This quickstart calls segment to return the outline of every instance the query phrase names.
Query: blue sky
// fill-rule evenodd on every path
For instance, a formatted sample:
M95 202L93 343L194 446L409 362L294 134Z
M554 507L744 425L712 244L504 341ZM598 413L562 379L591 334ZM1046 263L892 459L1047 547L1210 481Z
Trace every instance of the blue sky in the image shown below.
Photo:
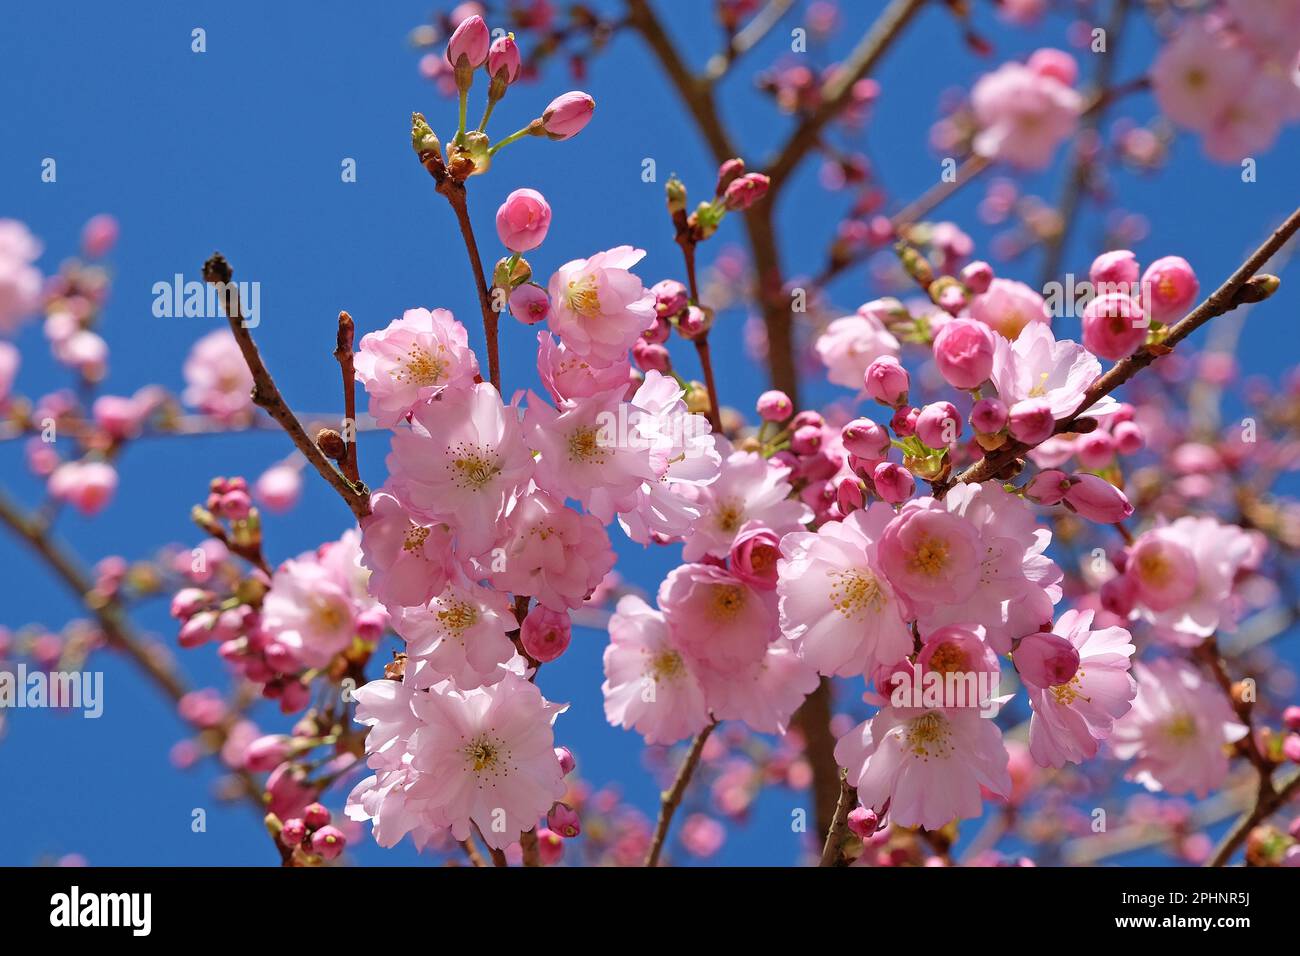
M472 284L450 212L409 150L409 113L422 109L441 134L454 125L454 107L420 78L405 34L428 12L426 3L353 4L335 0L295 5L233 0L202 13L168 3L128 17L121 5L30 3L10 5L0 45L6 100L5 148L0 151L0 216L22 218L46 242L45 271L75 251L80 228L93 213L112 212L123 226L104 333L113 349L106 392L128 393L149 380L180 390L180 366L192 343L214 327L211 319L154 318L152 286L181 272L191 279L214 248L227 254L239 278L262 283L262 322L255 335L284 393L298 410L338 408L337 369L330 356L336 313L346 307L365 333L415 306L451 308L480 342ZM98 722L29 711L15 714L0 747L0 863L20 864L75 850L102 864L254 863L266 857L265 838L246 809L217 810L206 789L211 768L180 775L169 768L166 750L184 731L171 709L124 663L104 654L97 663L107 674L105 714ZM698 195L711 188L715 166L638 38L620 34L583 84L599 102L594 122L571 143L526 140L501 153L490 173L471 182L471 210L486 258L498 255L491 216L507 192L524 185L543 191L555 212L550 237L530 261L543 278L564 261L627 242L648 250L640 272L647 284L682 271L663 207L662 179L675 170ZM1279 219L1293 198L1300 134L1293 127L1259 163L1259 182L1244 185L1236 168L1212 165L1187 136L1177 139L1170 168L1158 177L1118 176L1119 201L1152 220L1140 259L1178 253L1194 263L1206 288L1224 277ZM59 528L89 561L110 553L141 557L163 542L197 540L187 515L213 472L256 474L291 450L283 435L141 442L126 453L121 492L109 511L92 520L65 514ZM922 13L876 74L883 87L865 142L879 175L898 202L918 196L936 180L940 164L926 144L940 94L993 66L966 49L951 18L936 4ZM585 631L541 682L548 697L574 702L559 727L592 782L619 781L631 799L651 810L658 788L643 765L640 739L604 725L599 690L602 635ZM820 191L810 162L783 200L781 238L789 273L815 272L845 199ZM42 621L55 628L79 613L59 583L9 538L0 536L5 625ZM754 70L780 53L789 36L778 31L726 83L721 97L735 138L756 167L790 126L748 82ZM310 476L298 510L267 522L270 553L277 561L343 532L350 516L328 487ZM788 809L803 798L776 793L763 801L750 831L732 831L719 860L740 863L794 859ZM739 349L741 316L728 315L713 334L724 403L748 409L767 381ZM1292 298L1254 313L1241 359L1247 370L1275 375L1295 353L1266 345L1293 337L1296 307ZM499 135L520 127L574 82L553 70L541 83L517 87L496 110L491 129ZM699 65L721 40L703 4L659 0L687 58ZM506 320L501 347L505 388L534 386L535 333ZM1002 59L1063 41L1063 19L1026 34L1000 26L984 12L979 21ZM20 392L35 393L63 384L35 325L25 330ZM623 574L651 592L674 561L672 549L647 550L619 543ZM843 54L883 3L849 3L830 55ZM1085 271L1102 228L1095 214L1077 226L1064 268ZM1137 76L1153 56L1153 38L1143 29L1125 38L1118 78ZM18 442L0 449L5 486L31 503L39 490L23 472ZM843 276L832 292L845 311L878 294L862 268ZM975 187L957 196L941 211L981 240ZM208 649L181 657L196 684L223 685L220 663ZM362 475L377 486L387 441L373 434L360 443ZM171 639L174 628L161 605L145 609L137 620ZM1029 178L1028 189L1055 196L1060 166ZM410 862L414 854L361 849L366 862ZM728 223L705 262L726 242L743 242L737 223ZM190 813L208 807L208 833L190 833ZM1006 273L1035 283L1038 264L1025 261ZM1123 110L1145 119L1153 104L1139 94ZM41 161L57 160L57 183L40 182ZM339 168L348 157L356 161L357 182L342 182ZM207 53L191 52L193 28L206 29ZM646 157L655 159L660 182L640 179ZM842 396L824 384L808 391L817 400ZM679 364L692 375L693 357L682 350Z

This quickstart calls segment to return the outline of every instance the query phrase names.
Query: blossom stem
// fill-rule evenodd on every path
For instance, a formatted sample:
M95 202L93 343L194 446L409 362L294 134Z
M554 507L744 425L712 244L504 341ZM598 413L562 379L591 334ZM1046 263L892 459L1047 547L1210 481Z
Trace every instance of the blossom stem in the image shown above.
M1222 867L1226 865L1254 827L1258 825L1300 793L1300 773L1296 773L1276 789L1270 784L1267 793L1261 793L1253 809L1241 817L1224 838L1206 865L1208 867Z
M1159 347L1145 345L1113 366L1089 385L1075 412L1057 422L1055 433L1068 432L1085 411L1116 389L1212 319L1231 311L1241 303L1236 294L1300 228L1300 208L1297 208L1247 260L1205 300L1172 327ZM958 483L979 482L992 478L1036 446L1013 442L994 453L987 454L960 473L950 482L935 489L935 497L942 497L948 488Z
M444 177L436 188L446 196L455 213L474 275L483 321L489 361L489 376L491 383L499 392L501 384L500 379L498 330L499 314L493 309L488 285L467 207L467 192L463 183L457 182L450 177Z
M491 146L488 151L488 156L493 156L504 147L516 141L529 134L532 124L520 129Z
M489 96L485 108L483 115L477 128L477 132L483 132L494 110L497 100Z
M458 126L455 138L457 143L463 143L465 135L467 116L467 104L468 88L460 88L458 92Z
M697 734L670 790L663 794L656 830L644 866L649 867L657 867L674 813L680 804L693 774L699 763L704 746L718 722L715 718Z
M819 865L821 867L830 867L840 865L842 847L847 833L848 815L856 798L856 789L850 786L843 771L841 771L840 792L831 826L828 830Z
M360 483L357 449L354 352L355 324L349 312L341 311L339 315L335 355L340 367L344 400L344 413L346 450L342 465L345 476L355 485Z
M299 420L283 398L263 360L249 330L245 325L238 294L238 287L231 284L233 272L227 260L219 253L214 253L204 264L203 273L206 283L223 283L227 293L228 323L254 380L253 401L273 418L289 436L294 444L320 475L332 485L358 519L370 514L369 491L361 484L355 485L338 470L308 436Z
M522 862L525 867L535 867L540 866L540 856L536 828L520 834L520 845L522 853Z

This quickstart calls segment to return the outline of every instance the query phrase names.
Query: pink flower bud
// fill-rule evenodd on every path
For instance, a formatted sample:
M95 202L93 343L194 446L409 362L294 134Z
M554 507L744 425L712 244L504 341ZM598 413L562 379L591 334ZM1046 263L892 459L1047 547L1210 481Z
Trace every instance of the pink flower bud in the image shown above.
M576 762L570 750L566 747L560 746L553 749L559 762L562 774L566 776L571 773L576 767Z
M216 615L211 612L199 612L192 616L182 624L178 634L178 642L181 647L192 648L200 646L212 638L212 628L216 620Z
M595 103L593 98L585 92L571 91L554 99L542 114L542 124L549 138L556 140L565 140L575 135L585 127L594 113Z
M860 418L852 421L845 426L841 433L841 440L846 450L859 458L874 461L885 458L891 446L889 434L882 426L868 419Z
M1050 404L1042 399L1027 399L1019 402L1010 409L1008 427L1013 438L1027 445L1036 445L1044 441L1055 432L1055 420Z
M672 330L672 324L663 316L657 314L654 324L647 329L641 332L641 338L651 344L665 344L671 336Z
M81 241L84 255L90 259L98 259L107 255L116 243L119 235L119 226L117 220L109 214L100 214L92 217L83 228Z
M986 324L970 319L954 319L943 326L934 339L934 355L936 365L946 381L957 388L968 389L976 388L988 379L991 373L996 345L993 331Z
M508 300L510 312L517 319L527 325L532 325L545 320L550 315L550 302L546 291L534 283L523 283L514 289Z
M555 865L562 859L564 850L564 842L562 837L554 831L546 827L538 828L537 835L540 863L545 866Z
M1142 276L1142 294L1153 319L1162 322L1168 322L1182 317L1189 309L1199 290L1199 282L1189 263L1181 257L1168 256L1157 260L1150 265Z
M1133 421L1122 421L1115 425L1112 431L1115 450L1122 455L1131 455L1136 453L1144 447L1145 442L1141 428Z
M300 667L300 663L290 649L286 645L276 642L267 645L262 653L268 667L276 674L287 674L295 672Z
M729 185L745 173L745 164L742 158L732 158L725 161L719 166L717 182L715 192L715 197L722 197Z
M507 84L512 83L517 79L521 65L520 53L512 32L498 38L490 44L487 62L489 75L495 78L504 71L504 79Z
M861 840L866 840L874 835L879 825L879 819L875 812L861 806L857 806L848 815L847 824L850 831Z
M1133 252L1124 249L1103 253L1094 260L1089 271L1089 278L1098 294L1110 292L1132 292L1137 286L1139 274L1139 265Z
M242 520L248 516L252 503L251 498L247 492L239 489L224 493L220 499L220 513L231 520Z
M1133 580L1125 575L1119 575L1104 582L1099 591L1099 597L1102 607L1107 611L1123 618L1127 618L1134 608L1136 601L1136 586Z
M780 536L765 526L751 522L744 525L733 542L730 553L731 570L734 575L752 586L764 590L774 590L777 583L777 562L780 557Z
M890 426L896 436L901 439L905 439L915 434L916 421L919 415L919 409L914 408L899 408L891 418Z
M1283 755L1289 760L1295 763L1300 763L1300 734L1290 733L1284 739L1282 749ZM1299 861L1294 865L1300 865Z
M1040 631L1023 638L1013 653L1013 661L1021 677L1028 683L1040 688L1052 687L1069 682L1079 670L1080 658L1078 651L1069 640L1050 632Z
M578 813L564 803L555 803L547 815L547 826L555 832L566 838L575 838L582 832Z
M819 412L810 409L806 409L799 412L794 418L790 426L792 430L796 430L805 426L814 426L820 429L826 426L825 420Z
M117 473L113 466L101 461L72 461L58 466L50 477L48 484L49 493L54 497L66 501L85 515L94 515L103 509L113 497L118 485Z
M346 845L346 837L339 829L333 826L324 826L313 833L311 837L311 851L326 860L333 860L341 854Z
M538 604L529 611L521 627L520 637L524 650L536 660L543 663L555 660L562 655L569 645L571 637L571 622L567 612L555 611Z
M820 449L822 441L822 429L812 425L806 425L796 430L791 438L790 450L801 456L814 454Z
M255 482L253 494L256 500L270 511L277 513L283 513L293 508L298 502L302 487L301 468L294 464L280 464L267 469Z
M1292 705L1284 709L1282 717L1283 723L1289 730L1300 732L1300 706Z
M109 395L105 395L96 399L92 407L92 415L96 424L111 437L119 440L134 437L139 434L143 422L149 411L149 405L131 398Z
M197 588L187 587L179 590L173 597L170 608L171 615L181 620L186 620L207 606L213 599L213 593Z
M864 373L864 387L868 395L883 405L896 408L906 404L910 385L910 375L896 358L889 356L881 356L872 361Z
M865 506L864 486L859 478L845 476L835 483L836 506L843 517Z
M1080 473L1072 476L1071 485L1065 496L1066 503L1084 517L1099 523L1113 524L1124 520L1133 513L1133 508L1122 491L1104 479L1088 473Z
M948 402L943 401L929 404L922 409L916 420L916 434L929 448L940 449L955 445L962 432L962 422L955 406Z
M707 332L711 326L711 319L709 314L695 305L688 305L678 318L678 330L682 337L691 340L695 339Z
M684 284L676 280L666 279L654 284L650 290L655 297L655 308L658 315L665 318L673 316L680 312L688 303L688 292Z
M1031 500L1043 505L1054 505L1059 503L1063 500L1070 485L1070 478L1065 472L1054 469L1042 471L1035 475L1025 487L1025 495Z
M534 249L542 243L549 229L552 214L549 205L540 192L529 188L521 188L511 192L496 212L496 228L501 242L513 252L520 253Z
M766 194L770 185L770 178L763 173L748 173L736 179L727 186L724 195L724 204L729 211L742 211L749 208Z
M280 842L290 849L300 845L306 836L307 830L304 820L297 818L291 818L283 822L280 834Z
M306 707L310 701L310 689L299 680L291 680L283 685L279 698L281 712L285 714L295 713Z
M943 288L936 304L945 312L955 317L964 309L968 302L968 293L960 284L950 284Z
M305 807L303 814L303 819L309 830L315 830L328 824L332 818L328 809L322 803L314 802Z
M871 475L878 497L891 504L898 504L910 498L915 486L915 480L908 470L895 463L884 461L876 465Z
M987 291L994 277L994 271L989 263L979 260L967 264L961 271L959 277L968 290L974 295L980 295Z
M999 433L1006 426L1008 419L1008 410L1005 404L998 399L990 398L984 398L974 403L970 416L971 425L978 434L991 435Z
M1074 446L1076 457L1085 468L1096 469L1104 468L1114 459L1115 445L1111 435L1099 430L1079 437Z
M1068 87L1072 87L1077 79L1078 69L1075 58L1068 53L1061 50L1050 48L1041 48L1033 52L1027 62L1028 68L1040 76L1053 78Z
M381 607L366 610L359 614L356 619L357 636L364 641L371 642L378 641L383 635L389 624L389 618L386 610Z
M251 742L244 752L243 761L245 769L251 772L269 772L286 759L290 751L289 738L284 735L264 735Z
M765 421L780 423L789 419L793 413L793 405L791 400L784 392L777 390L769 390L760 395L756 404L756 409L759 416Z
M475 15L466 18L456 28L449 40L446 50L446 61L453 67L457 66L463 56L466 60L469 68L476 69L487 60L491 40L489 31L482 17Z
M671 367L671 356L667 348L663 345L650 343L642 339L637 339L633 344L631 351L633 360L638 368L644 371L654 370L663 373L667 373Z
M1121 293L1108 293L1089 300L1082 316L1084 346L1096 355L1114 361L1118 361L1135 351L1145 340L1149 324L1140 306L1131 296Z

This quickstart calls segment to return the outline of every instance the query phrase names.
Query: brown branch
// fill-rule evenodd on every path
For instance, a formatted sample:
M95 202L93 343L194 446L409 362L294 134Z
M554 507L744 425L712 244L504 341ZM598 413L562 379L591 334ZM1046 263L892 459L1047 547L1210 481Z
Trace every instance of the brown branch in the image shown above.
M467 192L464 184L448 176L437 183L437 190L447 198L455 213L474 276L484 327L489 366L489 379L499 393L501 386L498 331L499 314L492 306L491 297L467 207Z
M522 832L519 840L522 853L522 859L524 867L535 867L540 866L540 855L536 828L528 831Z
M458 842L473 866L481 868L486 867L487 863L471 839Z
M1233 310L1244 301L1237 295L1245 285L1300 227L1300 208L1297 208L1247 260L1204 301L1172 327L1158 348L1145 345L1115 364L1088 387L1076 411L1057 423L1056 433L1068 432L1083 413L1103 397L1109 394L1212 319ZM953 484L989 480L1036 446L1011 441L1008 446L986 455L959 474L950 483L936 485L935 496L940 497Z
M769 0L767 4L753 17L745 27L730 37L726 50L710 59L706 69L706 77L711 83L720 80L737 61L762 41L789 11L794 6L794 0Z
M119 599L96 592L90 576L81 566L77 558L47 534L43 526L0 491L0 522L7 526L38 555L95 619L109 647L123 651L174 704L191 691L186 683L165 661L164 656L135 632ZM237 769L236 774L244 787L246 796L261 812L260 787L248 772ZM213 728L223 745L234 717Z
M339 313L335 355L340 367L344 400L344 414L347 425L347 443L345 457L341 463L345 477L355 486L360 483L357 449L354 349L355 323L348 312L343 311Z
M1206 866L1211 867L1224 867L1253 828L1263 822L1300 792L1300 773L1296 773L1277 789L1270 786L1267 795L1261 795L1253 809L1238 820L1220 844Z
M299 420L283 398L263 360L249 330L245 325L237 286L231 284L233 272L227 260L219 253L215 253L204 263L203 272L205 282L221 285L225 292L228 323L254 379L253 401L273 418L289 436L294 444L320 475L332 485L359 520L370 513L369 495L363 486L354 486L329 460L315 443L308 437Z
M827 833L819 864L820 868L840 865L841 852L848 830L848 816L856 799L856 789L850 786L845 776L841 773L840 793L831 825Z
M767 171L772 180L770 192L774 194L782 189L806 154L815 147L822 130L849 103L853 86L867 75L924 4L926 0L892 0L846 60L836 68L821 89L818 105L804 117Z
M686 789L695 770L699 763L704 746L717 723L714 719L697 734L670 790L662 794L662 801L655 834L644 864L647 867L657 867L674 813L682 801Z

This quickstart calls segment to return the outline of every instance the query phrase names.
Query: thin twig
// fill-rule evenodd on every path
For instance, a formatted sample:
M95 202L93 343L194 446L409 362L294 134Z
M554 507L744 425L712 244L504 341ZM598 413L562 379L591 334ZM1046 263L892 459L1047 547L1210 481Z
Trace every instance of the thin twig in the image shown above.
M1247 260L1204 301L1172 327L1158 349L1145 345L1110 368L1087 388L1075 412L1057 422L1056 433L1068 432L1077 420L1100 399L1109 394L1212 319L1230 311L1240 304L1237 293L1300 227L1300 208L1297 208ZM967 468L946 485L937 485L935 493L938 498L953 484L984 481L995 476L1004 468L1036 446L1012 441L1008 446L986 455Z
M335 467L306 433L301 423L283 398L263 360L249 330L245 325L237 287L231 283L233 272L227 260L219 253L215 253L204 263L203 274L206 282L221 285L225 292L228 323L254 380L253 401L275 419L315 470L332 485L359 520L370 513L369 494L365 489L354 485Z
M344 437L347 442L345 456L341 463L345 476L354 486L360 483L357 449L354 347L355 323L348 312L340 311L338 321L335 355L340 367L344 401L344 413L346 425Z
M449 176L437 183L437 190L447 198L455 213L474 276L483 320L489 365L489 379L499 393L501 384L499 361L499 346L498 335L499 313L493 308L489 289L467 207L467 193L464 185Z
M716 82L722 78L740 58L750 51L769 34L794 5L794 0L770 0L744 27L730 38L726 50L710 59L706 69L706 77L711 82Z
M521 833L520 840L520 845L522 853L522 862L525 867L535 867L540 866L540 856L537 833L535 828Z
M1211 867L1224 867L1253 828L1261 823L1288 802L1300 792L1300 771L1292 776L1276 790L1270 789L1269 794L1258 800L1254 808L1238 820L1220 844L1206 866Z
M841 772L840 794L831 826L827 833L819 864L820 867L829 867L839 865L841 852L848 831L848 816L856 799L856 789L849 785L846 776Z
M460 845L473 866L478 867L486 867L487 863L478 849L474 844L472 839L459 841Z
M697 734L670 790L663 794L659 816L654 837L645 861L645 867L657 867L674 813L680 804L693 774L699 763L704 746L717 723L714 719Z

